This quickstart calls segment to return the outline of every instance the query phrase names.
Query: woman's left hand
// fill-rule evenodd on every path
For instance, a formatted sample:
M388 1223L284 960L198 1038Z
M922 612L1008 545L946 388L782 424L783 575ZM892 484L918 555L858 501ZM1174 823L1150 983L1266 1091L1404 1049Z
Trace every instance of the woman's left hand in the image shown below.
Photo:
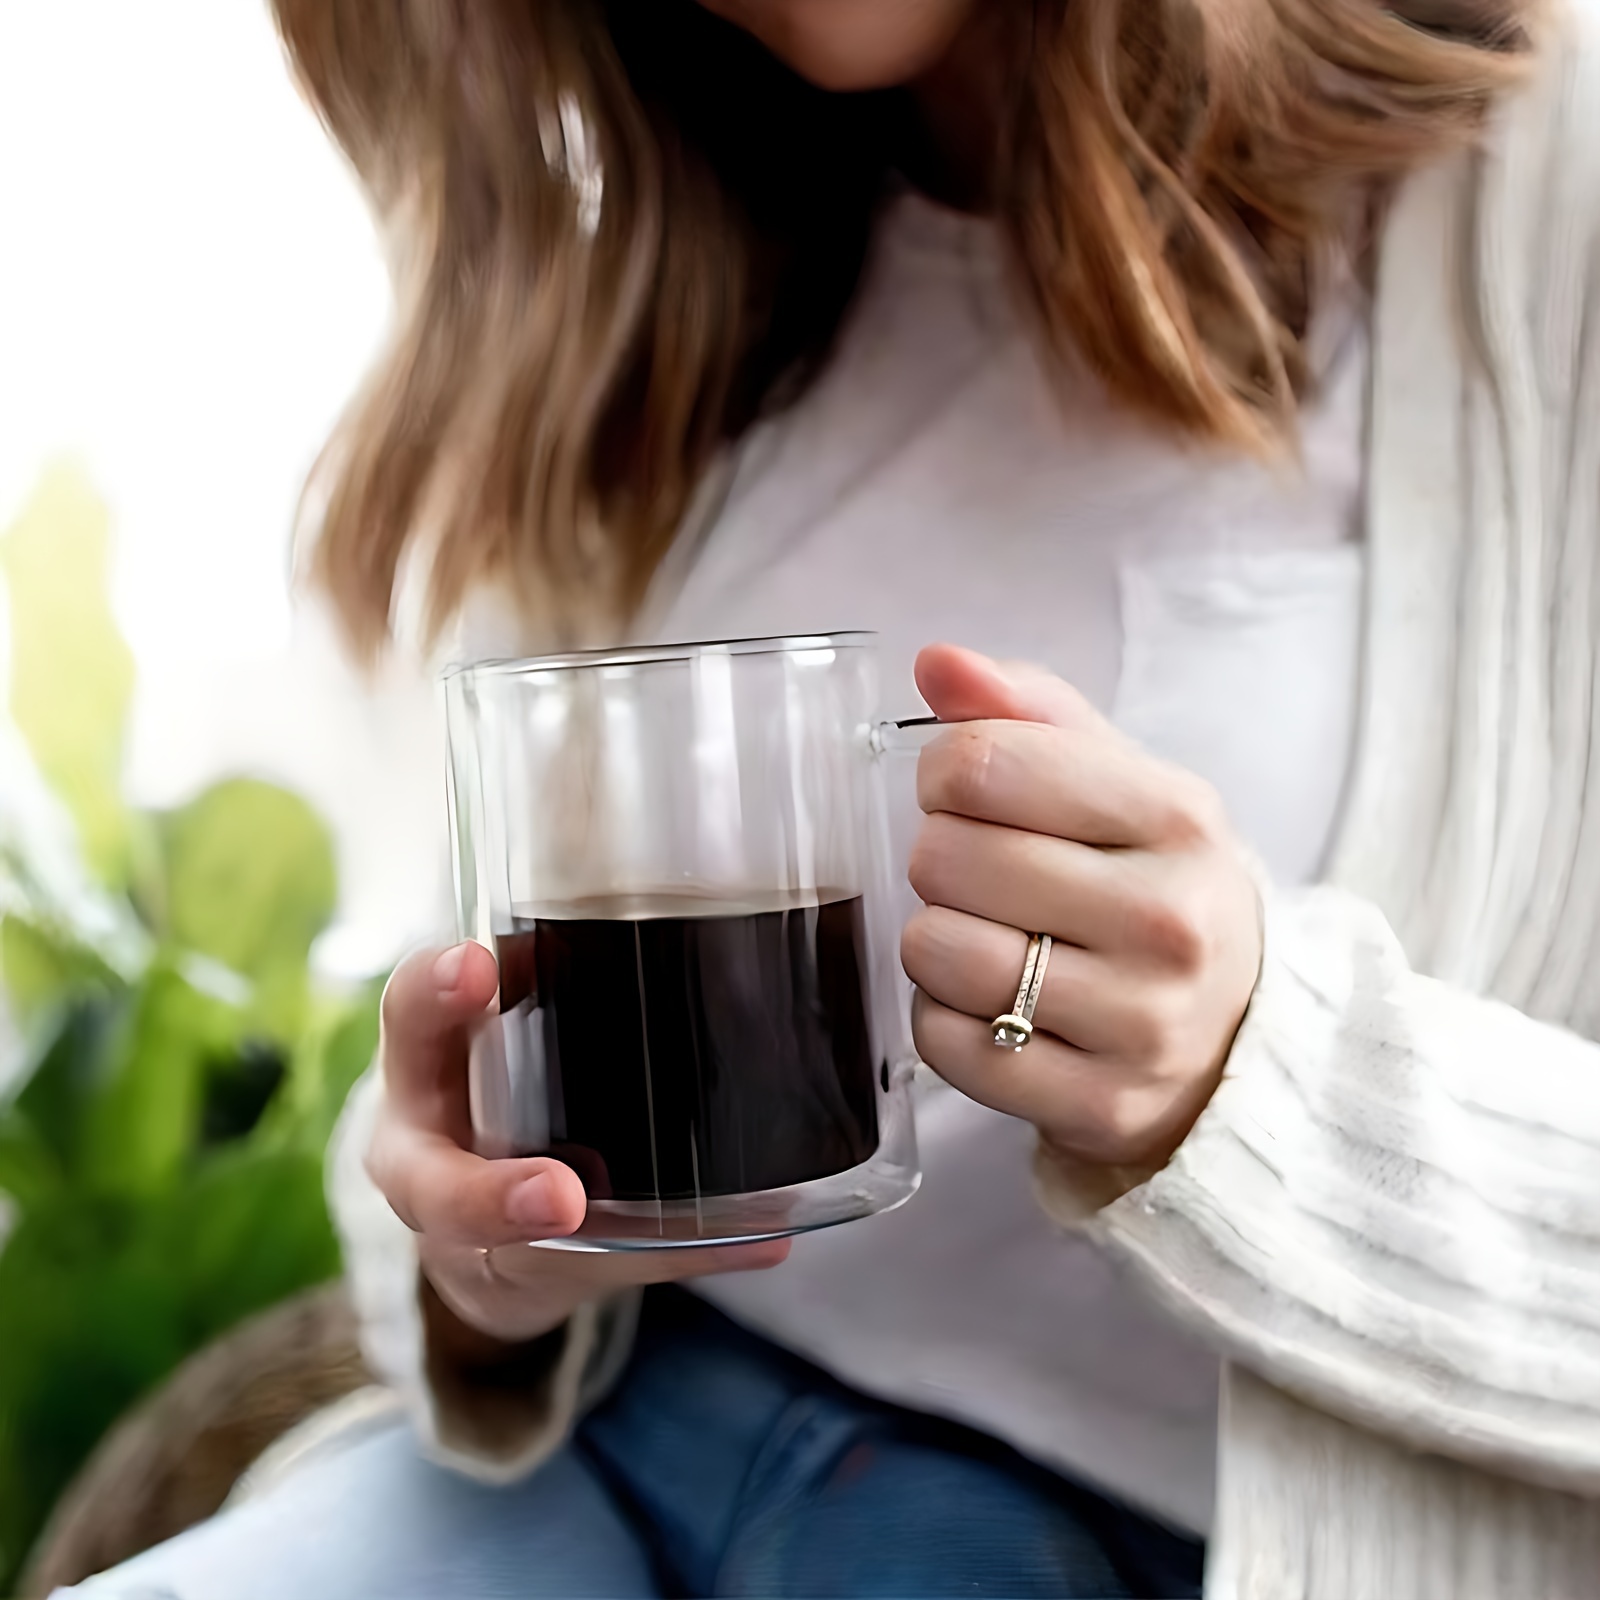
M932 711L952 726L922 751L918 775L919 802L927 816L912 856L910 882L925 904L904 929L901 959L917 989L913 1029L921 1058L955 1087L980 1103L1033 1122L1049 1146L1078 1161L1111 1166L1159 1166L1177 1149L1214 1092L1258 975L1262 949L1257 890L1216 795L1200 778L1153 758L1115 730L1069 685L1038 669L996 663L970 651L934 645L917 659L917 682ZM1018 1052L994 1044L991 1019L1012 1009L1031 933L1050 933L1054 943L1030 1041Z

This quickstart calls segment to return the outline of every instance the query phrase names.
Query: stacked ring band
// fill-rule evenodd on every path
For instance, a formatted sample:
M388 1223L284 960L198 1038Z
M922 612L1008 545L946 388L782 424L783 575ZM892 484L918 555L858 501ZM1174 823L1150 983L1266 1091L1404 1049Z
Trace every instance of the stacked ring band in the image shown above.
M1030 937L1018 990L1012 1011L995 1018L991 1023L994 1045L1019 1052L1028 1042L1034 1030L1032 1018L1041 992L1052 946L1051 935L1035 934Z

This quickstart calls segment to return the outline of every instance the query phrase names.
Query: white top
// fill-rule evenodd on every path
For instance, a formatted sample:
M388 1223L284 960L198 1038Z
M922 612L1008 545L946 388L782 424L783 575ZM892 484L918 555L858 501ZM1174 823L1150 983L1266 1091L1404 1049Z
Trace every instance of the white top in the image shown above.
M749 441L719 514L691 554L670 573L650 631L669 640L874 629L880 636L886 713L921 711L911 673L917 649L940 638L1044 664L1074 683L1156 752L1195 767L1217 785L1250 843L1285 883L1310 881L1322 862L1349 755L1356 695L1360 601L1358 529L1366 355L1361 319L1342 314L1322 393L1305 415L1304 467L1271 467L1188 448L1114 404L1086 369L1051 387L1008 288L993 227L905 195L885 215L856 305L826 378L799 406ZM1207 1527L1212 1492L1218 1359L1113 1270L1097 1245L1053 1226L1030 1192L1031 1128L949 1091L927 1074L916 1107L924 1186L902 1211L797 1240L789 1263L771 1272L704 1280L699 1291L732 1315L878 1396L961 1419L1190 1529ZM888 772L896 879L902 883L919 816L909 756Z
M1383 233L1372 328L1362 679L1354 760L1324 887L1268 894L1264 970L1217 1094L1169 1166L1097 1213L1073 1174L1035 1156L1039 1198L1068 1227L1085 1227L1226 1359L1207 1588L1211 1600L1485 1600L1589 1594L1600 1566L1600 1010L1600 607L1600 0L1566 0L1529 88L1505 104L1485 145L1416 175L1394 197ZM433 1391L425 1380L412 1239L361 1173L360 1156L382 1088L370 1078L352 1098L333 1158L333 1189L369 1359L407 1392L431 1447L464 1469L498 1480L533 1470L620 1367L630 1337L627 1297L575 1314L560 1358L506 1431L504 1392Z

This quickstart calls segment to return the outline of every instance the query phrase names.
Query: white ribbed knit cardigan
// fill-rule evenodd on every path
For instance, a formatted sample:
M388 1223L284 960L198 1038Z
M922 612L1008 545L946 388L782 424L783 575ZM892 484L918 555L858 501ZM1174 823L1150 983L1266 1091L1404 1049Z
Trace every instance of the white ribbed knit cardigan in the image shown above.
M1269 901L1266 967L1217 1096L1170 1166L1090 1224L1235 1362L1225 1389L1210 1596L1348 1597L1600 1595L1600 1502L1515 1487L1507 1479L1600 1497L1600 1047L1600 777L1600 351L1600 6L1587 0L1564 17L1535 88L1509 105L1488 149L1412 180L1386 222L1377 293L1369 473L1369 583L1361 739L1329 886ZM1379 1442L1378 1434L1473 1467L1463 1471ZM1072 1196L1042 1169L1045 1202L1069 1213Z
M1086 1221L1081 1183L1042 1163L1040 1199L1069 1225L1088 1226L1226 1355L1218 1501L1206 1591L1215 1600L1465 1600L1600 1595L1600 1045L1600 863L1600 602L1600 0L1575 0L1554 27L1536 83L1504 108L1486 148L1414 177L1394 200L1384 230L1375 314L1369 482L1369 579L1362 728L1330 883L1300 895L1269 896L1265 969L1216 1098L1167 1169ZM371 1360L408 1393L436 1450L480 1477L513 1477L543 1460L626 1351L632 1308L618 1302L579 1314L546 1384L513 1407L500 1392L482 1407L428 1366L416 1309L415 1251L358 1168L377 1089L370 1083L353 1098L332 1181Z

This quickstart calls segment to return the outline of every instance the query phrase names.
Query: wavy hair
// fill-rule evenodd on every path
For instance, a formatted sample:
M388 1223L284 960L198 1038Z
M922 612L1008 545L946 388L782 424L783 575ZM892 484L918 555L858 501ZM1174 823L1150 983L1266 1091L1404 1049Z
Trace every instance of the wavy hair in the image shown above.
M308 563L358 647L371 653L387 639L402 569L422 554L428 631L441 628L476 584L494 582L561 633L626 626L719 446L797 395L823 362L853 292L896 143L898 96L830 94L805 84L745 35L688 0L272 0L298 80L363 181L389 246L398 307L391 341L312 474L318 524ZM1533 0L982 0L1015 6L1018 44L994 184L997 216L1047 348L1082 353L1120 400L1177 431L1257 452L1292 440L1316 259L1348 220L1352 201L1475 135L1493 101L1524 71Z

